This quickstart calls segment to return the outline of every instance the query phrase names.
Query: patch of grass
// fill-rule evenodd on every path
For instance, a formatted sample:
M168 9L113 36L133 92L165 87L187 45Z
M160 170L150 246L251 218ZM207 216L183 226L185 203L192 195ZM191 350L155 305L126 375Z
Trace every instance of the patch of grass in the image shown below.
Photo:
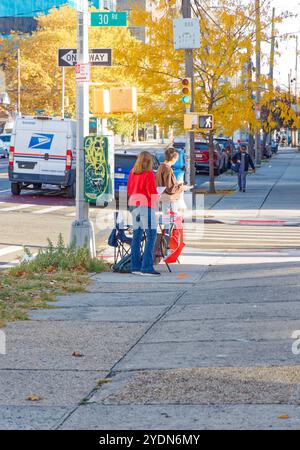
M56 248L49 239L47 249L40 250L37 256L34 259L28 249L24 249L27 260L20 262L20 264L8 270L0 272L0 327L4 326L7 321L26 320L28 310L33 309L48 308L47 302L54 302L57 296L69 293L82 292L86 292L86 287L90 282L90 277L87 275L91 272L100 272L108 270L108 266L104 261L91 258L87 249L83 248L77 249L74 245L66 247L60 235Z

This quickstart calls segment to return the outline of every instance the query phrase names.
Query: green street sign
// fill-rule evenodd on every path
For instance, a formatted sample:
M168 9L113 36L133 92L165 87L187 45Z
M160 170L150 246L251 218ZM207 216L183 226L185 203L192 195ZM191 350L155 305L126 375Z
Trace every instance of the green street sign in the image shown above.
M127 26L127 12L92 12L91 15L91 26L104 27L118 26L119 27L123 26Z

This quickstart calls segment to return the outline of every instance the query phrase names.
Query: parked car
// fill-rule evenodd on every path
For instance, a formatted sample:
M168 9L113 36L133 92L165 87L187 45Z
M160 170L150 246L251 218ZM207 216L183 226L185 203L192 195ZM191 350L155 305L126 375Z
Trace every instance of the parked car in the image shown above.
M209 144L204 141L195 141L195 165L196 173L204 172L209 174ZM214 166L215 174L221 173L222 169L222 164L224 164L221 156L215 146L214 155ZM185 149L185 142L174 142L173 147L180 149Z
M228 155L231 156L234 154L236 149L233 141L232 140L232 139L224 137L219 137L214 139L214 143L217 144L217 143L223 146Z
M136 161L139 152L133 152L121 150L115 151L115 191L116 199L118 196L121 189L126 189L128 182L129 174L133 167ZM154 161L153 168L155 173L159 166L159 161L157 156L153 155Z
M219 171L223 173L224 172L229 169L230 165L231 154L228 148L224 146L224 145L217 142L214 143L214 144L217 151L218 151L220 160L219 169Z
M195 163L196 173L200 172L204 172L209 173L209 143L205 142L195 142ZM214 152L214 171L216 175L221 173L223 161L219 153L215 147Z
M184 148L179 148L179 147L175 149L177 149L179 156L177 162L172 167L174 173L177 180L181 182L184 182L185 174L185 166L186 162L185 161L185 157ZM155 155L160 164L164 162L165 160L165 153L163 150L159 150L155 152Z
M11 139L11 134L1 134L0 136L0 140L4 143L7 149L8 155L9 153L9 151Z
M7 158L8 156L8 152L7 148L5 144L1 139L0 141L0 158Z
M276 154L278 151L279 144L274 140L272 140L271 145L271 152L274 154Z

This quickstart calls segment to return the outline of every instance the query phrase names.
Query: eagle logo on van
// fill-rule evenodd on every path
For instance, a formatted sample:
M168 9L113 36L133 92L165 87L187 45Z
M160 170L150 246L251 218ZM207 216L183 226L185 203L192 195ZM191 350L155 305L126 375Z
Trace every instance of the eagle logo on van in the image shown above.
M29 148L33 149L37 149L50 150L54 135L55 134L42 134L36 133L32 135L29 145Z

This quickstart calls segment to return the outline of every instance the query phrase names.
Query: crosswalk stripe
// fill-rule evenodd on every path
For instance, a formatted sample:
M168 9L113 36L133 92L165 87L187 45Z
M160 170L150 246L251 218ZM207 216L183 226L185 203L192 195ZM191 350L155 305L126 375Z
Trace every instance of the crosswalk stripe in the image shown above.
M0 269L7 269L17 266L19 263L20 265L20 260L18 259L16 259L14 260L2 265L0 265ZM34 257L39 253L35 253L31 256Z
M22 205L16 205L11 207L3 208L0 209L0 212L4 212L15 211L28 208L35 206L36 205L29 204L26 204Z
M38 214L40 215L49 213L63 209L68 208L65 206L51 206L53 207L49 207L41 209L37 211L34 211L33 214Z
M184 231L184 240L187 245L208 249L239 249L243 248L247 249L260 248L300 248L300 228L295 226L294 227L272 226L273 225L265 226L252 226L221 224L209 224L185 224Z
M184 233L185 237L189 237L192 239L204 239L202 238L209 239L225 239L225 238L233 241L237 240L243 240L248 239L253 240L253 239L262 241L263 240L272 240L276 239L285 240L300 240L300 236L296 236L286 235L282 236L280 235L266 236L262 236L258 234L256 235L251 235L235 236L223 234L224 235L216 235L204 233L199 234L193 233Z
M8 254L13 253L22 249L22 247L20 246L8 246L10 247L6 247L2 249L0 249L0 256L3 256Z

